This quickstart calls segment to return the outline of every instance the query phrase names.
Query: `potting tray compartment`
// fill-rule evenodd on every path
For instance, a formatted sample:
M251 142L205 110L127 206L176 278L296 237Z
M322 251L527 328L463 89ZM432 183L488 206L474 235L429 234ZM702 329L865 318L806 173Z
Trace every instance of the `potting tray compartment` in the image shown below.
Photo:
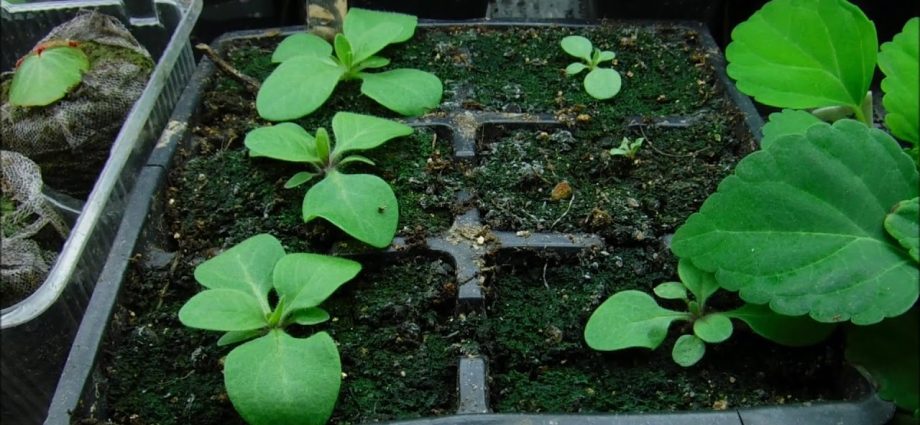
M135 410L146 400L172 410L172 421L200 420L201 403L218 404L208 417L221 423L240 423L226 399L217 394L172 392L138 398L127 406L105 396L115 381L107 374L122 367L125 354L99 354L127 341L138 356L144 346L157 347L161 338L197 344L190 362L213 361L210 379L189 369L185 376L164 377L159 388L180 380L221 380L216 335L182 329L168 307L149 322L135 308L139 298L159 297L163 305L174 303L169 292L195 292L190 270L201 261L249 235L265 232L278 236L290 251L330 251L378 264L331 298L333 323L322 328L336 334L336 322L356 317L372 322L402 315L414 317L393 329L381 324L381 335L392 331L394 347L433 344L454 359L451 371L437 373L449 394L412 413L374 415L378 408L385 412L428 387L411 388L415 363L438 362L414 351L387 371L361 370L370 353L342 351L344 377L338 405L353 405L363 412L358 418L335 411L334 424L438 416L417 423L724 423L882 424L891 415L891 406L877 399L862 378L836 377L842 387L815 393L818 402L763 389L763 395L747 399L709 389L677 388L671 405L647 408L639 394L625 411L618 406L575 405L573 412L617 412L557 415L552 407L504 403L506 374L530 375L535 386L524 390L540 394L542 369L516 372L501 356L542 345L566 344L576 354L658 368L664 387L691 370L645 362L648 352L603 354L586 349L580 333L554 325L549 311L535 345L516 340L486 340L498 333L504 291L550 291L551 297L568 298L559 288L599 285L595 295L571 294L587 304L574 314L582 321L612 290L604 285L631 285L648 289L673 275L675 266L667 248L672 230L692 212L739 157L753 149L760 122L748 99L738 94L722 73L719 53L701 25L683 24L666 28L699 48L685 50L705 76L692 82L694 90L713 90L721 99L698 106L675 105L663 93L642 95L654 105L649 113L620 115L610 126L586 127L607 118L586 106L563 98L564 88L550 90L544 111L528 103L526 89L493 78L485 89L443 74L446 95L440 111L404 121L417 129L408 148L395 142L376 151L379 167L400 200L400 232L386 253L360 253L332 225L298 223L300 192L279 189L291 168L259 169L269 163L246 159L239 132L203 122L231 122L221 107L252 108L235 100L205 95L207 88L234 84L217 77L213 64L205 60L192 80L145 169L110 255L57 391L47 423L68 423L72 411L79 417L122 419L133 413L143 420L162 421ZM438 38L507 29L477 23L457 26L435 24L418 30L436 39L435 55L452 58L458 76L475 68L476 48ZM397 289L390 302L354 301L357 293L401 271L389 267L408 267L425 285ZM213 47L235 61L229 46L242 45L242 56L253 58L251 46L268 46L279 40L277 31L226 34ZM702 195L657 200L655 191L665 182L654 176L672 168L680 177L696 168L706 169L710 178L682 180L673 194L702 190ZM645 137L648 143L636 160L603 155L623 137ZM824 354L819 346L820 368L799 364L792 374L814 372L814 381L835 365L844 371L841 353ZM397 388L388 401L361 398L365 374L377 374L380 386ZM588 380L579 383L584 399L603 388L641 388L644 382L602 383ZM618 45L628 50L639 33L655 26L628 24ZM388 160L419 172L403 180L386 172ZM543 29L564 32L598 27L537 26L518 29L529 37ZM118 307L107 344L102 341L120 291L129 308ZM192 203L221 217L190 217L187 210ZM436 300L426 319L414 319L425 305L421 299ZM551 150L576 152L575 160L558 161ZM541 57L517 58L536 67L550 66ZM610 183L636 177L627 187L605 190ZM591 270L611 270L602 285ZM215 198L221 190L239 199L231 202ZM500 161L510 166L508 173L491 171ZM694 405L695 412L641 413L685 409ZM138 391L130 379L116 385ZM309 123L314 130L330 113ZM134 330L128 333L115 331L125 323ZM437 329L424 335L423 321ZM607 178L592 185L582 178ZM161 335L145 326L157 322ZM208 234L209 241L191 240L201 234ZM138 266L131 266L134 253L140 254ZM268 67L264 59L250 70ZM729 112L708 109L718 104ZM745 403L768 406L744 408Z

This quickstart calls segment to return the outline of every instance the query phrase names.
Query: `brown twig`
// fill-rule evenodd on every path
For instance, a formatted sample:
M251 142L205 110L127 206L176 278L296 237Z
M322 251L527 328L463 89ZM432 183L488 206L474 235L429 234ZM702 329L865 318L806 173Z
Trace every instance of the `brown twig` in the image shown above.
M257 94L260 88L260 82L253 78L242 73L222 58L209 46L201 42L200 44L196 45L196 49L202 52L216 65L218 69L226 74L233 79L241 83L249 91L254 95Z

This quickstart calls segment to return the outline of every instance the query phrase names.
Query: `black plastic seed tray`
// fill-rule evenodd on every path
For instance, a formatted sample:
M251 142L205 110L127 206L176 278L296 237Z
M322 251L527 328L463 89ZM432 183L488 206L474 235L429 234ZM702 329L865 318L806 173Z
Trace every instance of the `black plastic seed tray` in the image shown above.
M134 254L163 244L169 237L162 222L165 201L166 175L173 166L177 151L189 147L192 126L197 122L202 95L215 71L213 64L205 59L192 78L135 189L111 253L94 292L53 400L46 424L67 424L91 411L95 419L107 419L105 404L97 402L107 389L99 377L98 365L110 320ZM856 377L845 391L847 401L792 404L768 407L664 413L606 414L494 414L490 394L490 359L483 356L468 356L458 359L455 415L436 418L394 422L400 424L558 424L562 425L619 424L697 424L702 423L742 425L763 424L811 424L815 425L884 424L895 411L891 404L880 400L864 379ZM472 208L456 216L450 229L445 234L429 237L422 244L397 237L389 251L424 250L448 255L454 264L457 288L457 314L482 310L489 300L486 264L497 255L533 255L540 252L562 257L576 255L585 251L615 250L598 237L590 234L545 233L521 231L496 231L484 226L478 210ZM562 125L552 116L512 113L487 112L445 108L441 113L407 121L413 126L434 128L451 138L454 161L476 163L478 141L497 128L519 127L547 129ZM683 24L699 31L727 94L746 116L743 130L757 136L762 122L748 98L738 93L725 75L720 53L702 24ZM663 128L685 128L694 116L636 118L631 125L656 126ZM214 42L213 48L219 52L229 43L243 39L258 39L273 31L229 33ZM510 23L478 22L461 25L506 26ZM427 23L431 26L457 25L449 23ZM282 33L292 33L301 29L292 27ZM467 194L459 193L462 202Z

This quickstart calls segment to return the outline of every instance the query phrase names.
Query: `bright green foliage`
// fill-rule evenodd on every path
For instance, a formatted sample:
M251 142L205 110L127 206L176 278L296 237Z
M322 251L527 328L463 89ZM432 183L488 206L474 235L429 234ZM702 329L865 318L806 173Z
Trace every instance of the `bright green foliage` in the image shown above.
M17 106L44 106L52 103L62 98L82 80L83 73L89 69L89 59L80 48L67 45L44 48L40 47L23 58L16 69L10 88L10 103Z
M405 116L418 116L439 105L443 90L442 82L434 74L414 69L397 69L379 73L369 73L364 71L388 66L389 60L375 55L388 45L407 41L414 33L417 23L416 16L351 8L344 19L343 33L336 36L333 46L317 36L309 34L297 34L290 36L280 43L273 55L272 61L280 64L264 82L257 96L256 108L263 118L275 121L293 120L312 113L330 97L339 81L362 79L361 92L386 107Z
M916 262L920 262L920 236L920 207L918 207L918 197L912 199L903 201L897 204L892 212L885 217L884 225L887 232L897 240L903 248L907 249L909 254Z
M804 135L807 130L811 125L823 122L814 115L805 111L785 109L782 112L770 114L769 119L762 128L763 137L761 141L761 147L766 149L777 139L784 136L793 134Z
M623 156L633 160L635 160L639 150L644 142L644 138L640 137L634 140L624 137L621 142L620 146L615 148L611 148L609 152L611 156Z
M372 246L381 248L390 244L395 233L398 220L398 205L394 193L387 183L375 176L363 174L342 174L341 167L351 162L374 163L365 157L351 154L356 151L373 149L394 138L412 134L412 128L403 124L376 117L339 111L331 120L336 142L333 147L325 129L318 129L315 138L297 124L285 123L254 129L247 134L244 142L253 157L266 157L284 161L305 163L313 169L308 172L299 172L285 183L285 188L294 188L307 182L322 174L323 178L306 192L302 207L304 221L308 222L318 217L324 218L355 238Z
M817 323L806 317L795 317L781 316L762 306L747 305L731 311L722 313L707 311L706 302L719 288L713 275L696 268L689 261L681 260L678 265L678 273L682 282L667 282L654 287L654 293L664 299L683 300L687 307L687 313L661 308L652 297L641 291L629 290L616 293L598 307L589 319L584 332L586 343L595 350L610 351L638 347L656 349L664 340L673 321L687 321L692 323L693 335L681 335L672 350L672 359L679 365L687 367L697 363L705 354L705 343L718 343L727 340L733 333L732 318L744 321L757 333L778 343L789 345L813 344L822 340L833 330L833 325ZM688 292L694 296L694 300L688 299Z
M293 323L308 325L321 323L329 318L329 314L317 307L337 289L360 272L360 264L346 259L310 254L286 254L279 241L271 235L261 234L250 238L198 266L195 271L195 279L207 289L193 296L179 311L179 320L187 327L226 332L217 343L222 346L247 341L229 352L224 367L224 379L228 395L235 408L248 423L255 425L324 424L331 414L337 398L341 380L341 364L335 343L324 331L305 338L295 338L285 333L284 328ZM269 303L269 293L272 289L277 293L279 301L273 308Z
M885 76L881 84L882 89L885 93L883 103L887 112L885 123L894 136L914 144L914 158L916 159L917 146L920 141L920 135L918 129L920 118L920 58L918 53L920 42L920 18L914 17L906 23L901 33L897 34L892 41L882 44L878 57L878 64Z
M918 174L914 163L887 134L851 120L843 120L832 125L818 124L810 126L804 135L789 135L775 140L766 148L746 157L703 205L675 234L671 248L676 255L715 275L722 288L740 292L741 298L751 304L768 304L777 313L793 316L807 314L821 322L851 321L857 324L870 324L902 314L912 306L918 297L918 268L905 249L885 231L883 224L888 213L900 201L918 196Z
M850 107L862 122L872 118L864 115L863 103L873 76L876 61L877 39L873 23L855 6L843 0L773 0L732 31L732 42L726 50L729 76L736 80L739 89L767 105L798 109L838 106Z
M915 419L920 417L920 382L917 378L920 373L920 365L917 360L920 356L920 315L915 307L907 313L871 326L854 326L848 329L846 356L849 362L859 366L869 372L879 386L878 394L881 398L892 401L900 408L912 413Z
M672 350L672 359L679 365L685 367L692 366L702 359L705 353L705 342L696 336L687 334L679 337Z
M563 50L570 55L583 60L584 63L575 62L567 66L566 74L570 76L575 75L587 69L589 71L584 80L584 88L589 95L598 99L610 99L620 92L622 82L620 74L612 68L599 68L600 63L615 60L615 53L611 51L604 51L594 48L590 40L581 36L566 36L559 42Z

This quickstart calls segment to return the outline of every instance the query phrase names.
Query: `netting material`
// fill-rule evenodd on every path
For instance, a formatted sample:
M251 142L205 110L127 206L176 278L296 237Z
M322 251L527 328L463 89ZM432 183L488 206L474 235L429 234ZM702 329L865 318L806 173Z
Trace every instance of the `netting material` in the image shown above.
M150 55L117 19L94 12L85 12L52 30L38 45L53 40L76 40L90 59L90 67L77 87L62 99L46 107L17 107L9 104L8 95L11 73L3 78L2 101L0 108L0 130L3 148L24 154L39 164L49 186L76 197L84 197L89 193L127 114L144 89L154 65Z
M0 151L0 187L3 197L12 201L12 208L6 205L0 219L0 275L0 291L3 295L4 306L25 298L43 282L57 254L41 247L35 239L38 234L49 225L63 241L69 230L63 219L42 195L42 182L39 167L32 161L20 154L8 151Z

